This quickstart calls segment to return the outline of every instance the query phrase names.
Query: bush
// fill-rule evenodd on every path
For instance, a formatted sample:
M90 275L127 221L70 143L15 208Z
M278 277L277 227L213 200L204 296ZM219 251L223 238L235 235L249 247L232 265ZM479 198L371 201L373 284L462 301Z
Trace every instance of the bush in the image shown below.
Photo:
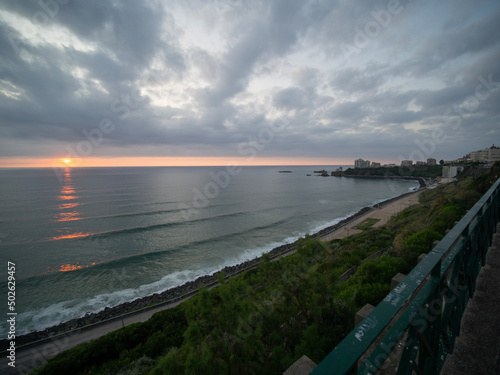
M443 234L447 229L451 229L455 224L455 222L459 221L465 212L465 208L458 204L448 204L443 207L439 210L431 227L433 231Z
M402 258L385 255L384 256L366 261L359 267L357 271L345 284L344 289L340 292L340 297L347 299L354 294L354 300L357 307L361 307L368 303L376 305L387 295L390 290L390 285L391 279L399 272L403 272L407 267L407 263Z
M413 234L405 239L404 242L405 247L418 255L422 253L428 253L432 248L433 242L437 240L441 240L443 236L439 233L433 230L429 229L425 229Z
M178 308L163 311L154 315L151 319L144 323L136 323L110 333L98 339L66 351L48 361L46 365L37 370L39 375L44 374L72 374L87 373L92 368L96 368L106 363L118 362L122 365L126 365L133 360L137 360L144 356L150 357L163 354L169 347L180 346L183 340L182 335L186 328L187 323L182 309Z

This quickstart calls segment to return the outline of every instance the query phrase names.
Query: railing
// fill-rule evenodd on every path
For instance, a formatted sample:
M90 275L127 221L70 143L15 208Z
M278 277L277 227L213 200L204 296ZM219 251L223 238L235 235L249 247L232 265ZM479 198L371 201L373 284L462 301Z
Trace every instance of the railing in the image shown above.
M489 247L500 216L500 178L487 192L434 248L376 308L315 368L311 375L334 374L372 374L381 373L414 374L439 374L446 358L453 350L456 336L460 334L460 324L465 308L475 289L476 278L485 261L487 251Z

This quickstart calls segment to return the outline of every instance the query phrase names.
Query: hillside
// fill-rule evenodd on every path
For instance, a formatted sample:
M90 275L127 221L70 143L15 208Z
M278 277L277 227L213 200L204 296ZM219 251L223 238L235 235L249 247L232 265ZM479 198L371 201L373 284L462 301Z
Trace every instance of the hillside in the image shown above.
M410 168L397 166L393 167L367 168L350 168L343 172L343 176L368 176L391 177L412 177L435 178L442 175L442 166L440 165L428 166L424 165L422 166L415 166Z

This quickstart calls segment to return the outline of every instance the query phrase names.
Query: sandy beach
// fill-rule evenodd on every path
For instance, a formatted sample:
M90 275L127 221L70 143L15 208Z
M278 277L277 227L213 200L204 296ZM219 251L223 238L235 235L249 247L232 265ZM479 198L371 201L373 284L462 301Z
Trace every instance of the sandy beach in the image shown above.
M320 237L321 240L326 241L343 238L362 232L362 230L353 228L368 219L378 220L372 227L379 227L385 225L390 218L408 207L409 207L418 203L419 196L422 190L421 190L414 193L392 201L386 204L383 203L377 206L374 206L370 211L347 223L334 231Z

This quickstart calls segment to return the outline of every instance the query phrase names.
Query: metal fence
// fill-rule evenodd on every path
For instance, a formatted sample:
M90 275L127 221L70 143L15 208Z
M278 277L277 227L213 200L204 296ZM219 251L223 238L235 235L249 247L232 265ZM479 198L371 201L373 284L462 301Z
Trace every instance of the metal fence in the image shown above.
M500 216L500 178L487 192L434 248L374 310L315 368L311 375L332 374L366 374L387 373L408 374L439 374L446 358L453 350L456 336L460 334L460 323L467 303L474 293L476 280L483 264Z

